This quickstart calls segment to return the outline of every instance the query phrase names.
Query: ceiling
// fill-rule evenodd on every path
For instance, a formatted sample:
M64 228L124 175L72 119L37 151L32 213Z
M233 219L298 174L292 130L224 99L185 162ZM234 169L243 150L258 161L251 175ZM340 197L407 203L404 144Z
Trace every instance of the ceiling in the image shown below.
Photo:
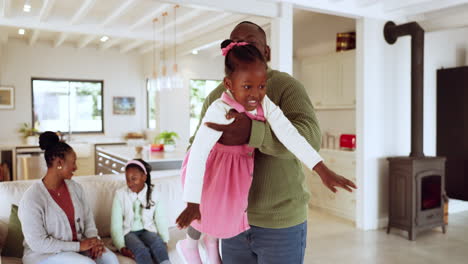
M45 41L56 47L66 44L81 48L92 46L102 49L117 48L122 52L137 51L144 53L151 51L153 47L153 24L155 27L157 46L162 46L164 39L167 46L174 44L174 30L177 29L176 41L179 53L187 53L196 48L204 48L217 44L228 35L234 24L244 20L250 20L268 28L272 18L277 17L281 14L281 3L291 4L296 8L314 12L342 16L350 18L369 17L395 20L396 22L417 21L428 31L468 26L468 0L239 0L231 1L209 0L169 0L165 1L147 0L0 0L0 43L7 43L9 39L22 39L31 45ZM32 7L29 13L23 10L25 3ZM109 36L109 41L100 42L102 36ZM24 35L17 34L20 28L26 29ZM162 15L167 12L164 23ZM158 19L157 23L152 22L154 18ZM179 8L174 7L179 4Z
M182 48L181 52L190 52L184 49L185 44L191 44L202 35L218 31L225 28L232 29L232 24L246 20L250 20L264 26L270 22L269 18L229 12L219 11L209 8L202 8L195 6L187 6L181 5L176 8L177 4L152 0L84 0L80 1L72 0L0 0L4 4L0 8L0 42L6 43L10 39L22 39L32 45L40 41L47 41L54 47L58 47L64 44L70 44L80 48L95 46L102 50L113 48L118 48L122 52L137 51L144 53L151 51L153 47L153 35L158 47L163 46L163 39L166 48L173 45L175 32L177 32L176 43ZM206 38L206 41L199 41L199 47L203 47L207 44L215 42L214 36L220 42L230 34L225 32ZM23 10L25 4L29 4L31 8L30 13ZM21 28L26 30L24 35L19 35L18 30ZM103 43L100 39L104 36L108 36L108 40ZM154 24L153 19L158 19Z

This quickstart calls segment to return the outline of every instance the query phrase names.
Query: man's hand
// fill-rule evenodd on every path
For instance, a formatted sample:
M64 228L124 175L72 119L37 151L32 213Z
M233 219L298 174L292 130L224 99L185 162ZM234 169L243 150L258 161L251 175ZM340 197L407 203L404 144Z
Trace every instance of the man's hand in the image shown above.
M193 220L200 220L201 216L199 208L199 204L192 203L188 203L186 208L179 216L176 220L176 222L179 228L184 228L189 226Z
M132 251L126 247L122 247L124 248L120 249L120 253L125 256L130 258L135 259L135 257Z
M324 185L328 188L333 192L337 192L337 189L334 187L339 187L344 189L350 192L352 192L352 188L356 189L357 188L355 184L351 181L342 176L337 174L331 170L327 167L325 165L323 162L319 162L314 168L314 169L319 175Z
M236 110L232 109L226 114L226 118L229 119L235 118L234 122L230 124L226 125L222 125L214 123L208 122L204 124L207 126L215 130L223 132L221 137L218 142L224 145L241 145L246 144L249 142L252 124L252 120L244 113L238 113Z

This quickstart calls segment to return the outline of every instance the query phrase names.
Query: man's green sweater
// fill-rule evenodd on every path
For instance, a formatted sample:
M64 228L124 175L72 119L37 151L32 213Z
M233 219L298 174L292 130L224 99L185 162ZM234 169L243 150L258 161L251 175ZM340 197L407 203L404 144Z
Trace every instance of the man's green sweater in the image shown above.
M302 223L307 219L307 205L310 195L306 185L301 162L279 142L271 130L267 122L253 121L249 145L256 148L253 180L249 195L248 217L250 225L268 228L286 228ZM312 146L318 151L321 143L321 132L310 100L302 84L286 73L268 69L267 96L277 105L281 108L285 115ZM206 99L203 106L200 120L202 120L208 107L226 90L222 84L212 91ZM193 142L193 136L189 142Z

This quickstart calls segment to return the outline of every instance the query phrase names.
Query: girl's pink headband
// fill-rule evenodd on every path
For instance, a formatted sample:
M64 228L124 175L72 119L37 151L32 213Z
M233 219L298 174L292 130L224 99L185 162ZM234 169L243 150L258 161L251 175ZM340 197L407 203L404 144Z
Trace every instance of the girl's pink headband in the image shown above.
M147 172L145 167L140 161L136 160L131 160L127 162L125 166L126 169L128 165L133 164L138 166L142 169L146 176L147 174Z
M226 56L231 49L236 46L244 46L250 44L246 42L231 42L229 45L224 48L220 49L222 50L222 55L225 56Z

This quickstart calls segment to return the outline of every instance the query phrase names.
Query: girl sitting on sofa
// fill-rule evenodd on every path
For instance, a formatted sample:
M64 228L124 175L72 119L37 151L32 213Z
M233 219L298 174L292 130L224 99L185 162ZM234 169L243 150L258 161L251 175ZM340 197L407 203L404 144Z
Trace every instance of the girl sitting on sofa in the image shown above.
M114 196L111 221L111 233L114 244L122 254L128 257L134 258L138 264L149 264L153 263L166 264L170 264L167 249L167 243L169 239L168 225L166 221L162 203L155 194L151 182L151 165L140 159L136 159L128 162L125 167L126 180L127 186L117 190Z
M94 263L103 264L119 264L116 255L104 247L98 236L98 232L95 225L93 214L87 202L82 186L71 179L76 168L76 155L73 149L67 144L59 140L58 136L54 132L48 131L40 135L39 142L41 149L45 150L45 159L48 168L45 176L39 181L33 184L24 194L20 202L18 215L20 220L24 237L24 247L23 264L51 264L74 263L90 264Z

